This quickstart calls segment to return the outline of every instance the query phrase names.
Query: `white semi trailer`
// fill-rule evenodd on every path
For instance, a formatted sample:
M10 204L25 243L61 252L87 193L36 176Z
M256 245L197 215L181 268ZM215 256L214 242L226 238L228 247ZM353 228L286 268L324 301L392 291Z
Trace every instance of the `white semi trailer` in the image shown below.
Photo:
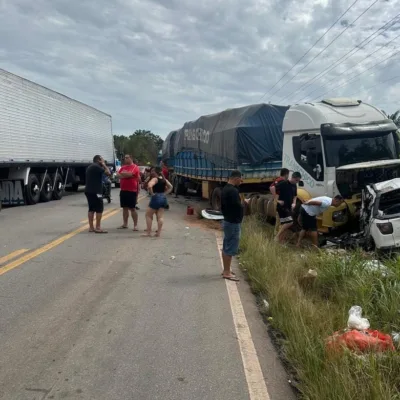
M111 116L82 103L30 81L0 69L0 202L4 205L29 205L61 199L66 185L70 185L76 191L80 185L85 185L85 169L92 163L93 155L101 154L109 165L114 165L114 151Z

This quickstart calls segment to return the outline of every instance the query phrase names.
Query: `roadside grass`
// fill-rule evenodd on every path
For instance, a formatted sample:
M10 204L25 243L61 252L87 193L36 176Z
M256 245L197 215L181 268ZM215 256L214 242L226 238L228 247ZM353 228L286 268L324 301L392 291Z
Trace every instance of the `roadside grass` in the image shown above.
M387 269L386 277L379 269L375 270L366 266L367 256L358 251L344 254L331 253L321 250L302 250L277 244L272 241L273 230L249 216L243 225L240 261L250 280L253 290L268 300L270 305L268 313L271 326L283 334L279 344L286 359L290 364L295 374L301 398L313 400L351 400L355 399L370 400L400 400L400 351L358 356L346 351L340 355L333 355L326 352L325 343L326 338L335 332L347 326L348 311L353 304L363 307L363 316L369 319L372 328L389 334L393 331L400 332L400 262L385 262ZM310 281L304 278L310 268L317 271L317 277Z

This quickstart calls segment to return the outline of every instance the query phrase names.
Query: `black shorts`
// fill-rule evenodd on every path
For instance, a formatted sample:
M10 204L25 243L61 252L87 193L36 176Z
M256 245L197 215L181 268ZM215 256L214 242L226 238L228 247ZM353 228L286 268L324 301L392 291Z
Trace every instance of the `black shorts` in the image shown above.
M301 226L303 230L308 231L314 232L317 231L317 220L316 216L311 216L307 213L303 207L301 207L300 218Z
M122 208L135 209L137 202L137 192L125 191L120 190L120 207Z
M291 223L293 223L292 213L290 209L286 207L279 204L277 206L277 211L279 216L280 222L281 225Z
M89 212L102 213L104 209L104 205L102 196L100 197L99 198L97 194L91 193L85 193L87 200L88 204Z

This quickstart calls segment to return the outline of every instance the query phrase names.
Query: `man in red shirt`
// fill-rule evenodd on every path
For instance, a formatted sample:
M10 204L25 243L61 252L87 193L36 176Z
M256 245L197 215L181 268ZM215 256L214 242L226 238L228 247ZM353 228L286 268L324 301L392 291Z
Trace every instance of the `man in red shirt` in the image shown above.
M124 164L118 172L117 176L120 180L120 205L123 210L123 225L119 229L128 229L129 212L131 214L134 225L134 231L137 231L138 215L136 211L137 198L138 194L138 186L140 173L139 167L133 163L132 157L129 155L125 155L124 160Z
M164 161L162 161L161 164L162 170L162 174L166 180L169 180L169 171L167 163Z

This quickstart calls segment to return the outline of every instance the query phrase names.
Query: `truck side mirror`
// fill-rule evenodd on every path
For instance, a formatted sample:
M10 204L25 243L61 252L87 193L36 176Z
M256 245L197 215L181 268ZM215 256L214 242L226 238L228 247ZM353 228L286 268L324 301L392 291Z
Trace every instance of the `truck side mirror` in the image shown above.
M304 183L301 179L301 181L299 181L298 186L300 187L304 187Z

